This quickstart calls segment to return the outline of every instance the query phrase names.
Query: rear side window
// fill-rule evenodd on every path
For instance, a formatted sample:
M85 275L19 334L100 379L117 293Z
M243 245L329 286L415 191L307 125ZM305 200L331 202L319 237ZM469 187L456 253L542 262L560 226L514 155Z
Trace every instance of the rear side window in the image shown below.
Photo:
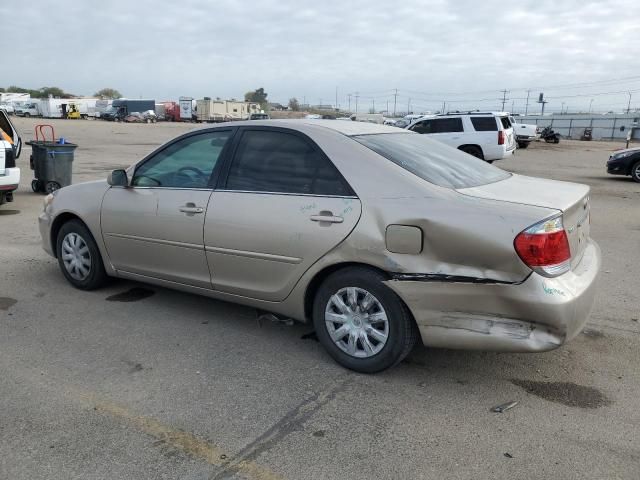
M501 122L504 129L508 129L512 127L511 123L508 117L504 116L506 117L499 117Z
M334 165L310 142L299 136L278 131L258 130L244 131L231 166L226 184L226 189L243 191L342 196L351 196L352 192Z
M443 144L426 136L407 133L394 133L353 136L353 139L410 172L423 179L438 186L455 189L472 187L496 182L508 178L510 174L479 159Z
M498 129L497 123L495 117L474 117L470 117L473 126L476 131L497 131Z

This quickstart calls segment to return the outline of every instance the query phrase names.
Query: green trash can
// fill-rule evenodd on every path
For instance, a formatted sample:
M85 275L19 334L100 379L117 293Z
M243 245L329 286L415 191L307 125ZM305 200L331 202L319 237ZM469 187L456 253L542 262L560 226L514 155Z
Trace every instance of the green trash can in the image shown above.
M31 141L26 143L32 147L32 155L30 159L30 166L34 173L35 178L32 182L32 188L34 192L45 192L50 193L65 186L71 185L72 181L72 166L74 158L74 152L77 147L77 144L46 141Z

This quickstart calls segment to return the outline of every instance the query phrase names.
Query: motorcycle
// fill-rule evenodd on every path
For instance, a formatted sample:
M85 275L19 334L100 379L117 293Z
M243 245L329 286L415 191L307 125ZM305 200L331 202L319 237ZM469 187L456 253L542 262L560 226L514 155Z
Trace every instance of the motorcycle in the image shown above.
M553 143L558 144L560 140L560 135L552 130L550 126L546 126L541 132L539 137L548 143Z

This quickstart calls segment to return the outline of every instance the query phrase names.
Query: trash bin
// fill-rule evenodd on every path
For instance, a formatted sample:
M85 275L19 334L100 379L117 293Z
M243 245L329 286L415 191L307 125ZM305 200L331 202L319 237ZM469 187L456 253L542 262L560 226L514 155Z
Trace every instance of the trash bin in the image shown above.
M55 140L55 135L53 129L50 125L36 125L36 140L26 143L32 147L32 154L30 160L30 166L34 173L35 178L32 182L32 188L34 192L45 192L50 193L56 190L72 183L72 165L74 158L74 152L77 147L76 144L68 143L61 139ZM43 127L50 127L51 135L51 140L45 140L43 132ZM39 139L42 135L43 139Z

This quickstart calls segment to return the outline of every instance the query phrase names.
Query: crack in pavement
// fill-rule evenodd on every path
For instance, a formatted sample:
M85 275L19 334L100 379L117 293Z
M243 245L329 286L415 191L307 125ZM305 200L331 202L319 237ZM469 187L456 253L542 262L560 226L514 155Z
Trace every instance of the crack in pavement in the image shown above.
M303 401L284 415L280 420L253 441L248 444L231 459L221 465L221 471L209 477L209 480L227 480L237 473L245 473L248 465L256 465L255 460L263 453L275 446L292 432L300 431L308 419L320 409L335 398L337 394L345 390L347 381L351 374L345 374L343 378L335 382L329 389L322 392L318 392Z

